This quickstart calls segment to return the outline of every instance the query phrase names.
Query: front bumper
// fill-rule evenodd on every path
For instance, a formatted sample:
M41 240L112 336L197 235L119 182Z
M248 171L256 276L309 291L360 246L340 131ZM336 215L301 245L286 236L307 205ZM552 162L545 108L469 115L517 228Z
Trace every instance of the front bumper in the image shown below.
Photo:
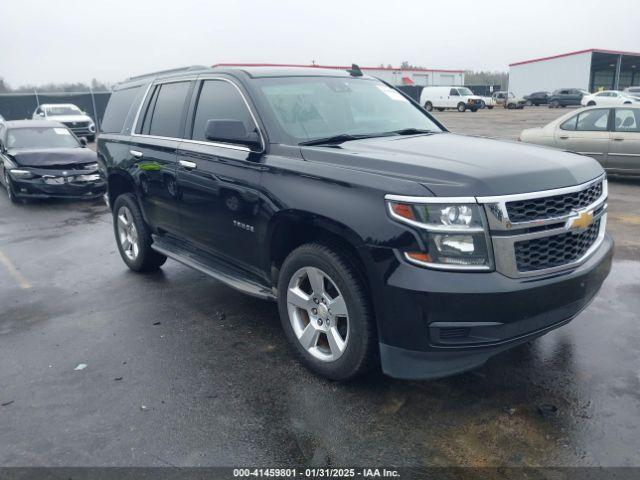
M384 373L393 377L407 379L429 379L460 373L483 365L491 356L542 335L567 323L575 317L592 301L610 271L613 254L613 240L607 235L600 247L586 262L570 271L547 276L524 279L511 279L499 273L462 273L433 271L400 263L388 278L384 289L385 305L378 318L381 362Z
M18 198L29 198L38 199L56 198L79 199L91 199L104 196L106 189L106 182L101 178L86 181L78 180L56 184L45 183L45 179L41 177L30 179L12 179L13 191L14 195ZM85 176L97 175L97 173L90 174Z

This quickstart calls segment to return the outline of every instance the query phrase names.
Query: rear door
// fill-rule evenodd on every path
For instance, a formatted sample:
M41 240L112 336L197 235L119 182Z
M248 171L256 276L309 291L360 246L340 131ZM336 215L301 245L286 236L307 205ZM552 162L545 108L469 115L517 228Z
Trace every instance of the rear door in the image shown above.
M189 114L185 139L180 145L178 152L178 185L180 192L181 228L184 235L189 241L250 271L258 272L259 253L258 242L260 228L267 218L260 216L261 198L259 192L262 153L252 151L245 145L212 141L206 138L205 129L208 120L241 120L247 132L256 132L257 124L240 87L227 78L219 77L204 77L197 84Z
M131 138L130 148L131 162L136 164L137 181L140 187L143 212L148 223L155 228L179 235L179 216L177 200L176 174L177 166L177 148L184 131L187 103L194 81L187 79L179 79L153 85L145 103L135 132Z
M588 110L574 115L567 120L560 124L555 134L555 145L560 148L590 156L605 166L607 162L607 153L609 146L609 126L611 109L605 108L596 108L598 109Z
M608 166L610 169L620 173L633 174L640 174L640 109L624 108L615 108L614 123L609 147Z

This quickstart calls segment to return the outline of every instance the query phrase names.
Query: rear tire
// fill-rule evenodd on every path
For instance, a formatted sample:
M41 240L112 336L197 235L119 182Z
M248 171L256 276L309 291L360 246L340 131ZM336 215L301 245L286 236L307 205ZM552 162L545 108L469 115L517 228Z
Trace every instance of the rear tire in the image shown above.
M460 102L457 106L457 107L458 112L462 112L461 113L466 111L466 105L464 103Z
M512 110L516 108L516 105L512 103L510 103L507 105L507 109Z
M303 364L316 373L332 380L347 380L364 373L375 365L377 342L370 300L362 277L349 255L336 248L318 244L305 244L291 252L282 265L278 283L278 303L281 322L287 338Z
M430 113L433 109L433 104L431 102L427 101L424 105L425 110L429 111Z
M152 242L151 231L143 218L134 194L124 194L117 197L113 207L113 224L116 241L121 256L126 265L132 270L138 272L146 272L156 270L166 262L167 257L155 251L151 247Z

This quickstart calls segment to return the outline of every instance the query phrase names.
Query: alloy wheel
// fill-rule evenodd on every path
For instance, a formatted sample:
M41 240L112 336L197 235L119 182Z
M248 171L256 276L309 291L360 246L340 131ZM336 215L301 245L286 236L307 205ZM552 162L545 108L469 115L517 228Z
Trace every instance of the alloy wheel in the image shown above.
M118 210L117 219L117 223L118 239L123 251L129 260L135 261L139 253L138 233L133 220L133 216L130 210L127 206L123 206Z
M326 273L318 268L312 267L305 267L300 269L292 276L288 286L287 297L287 308L290 322L296 336L302 347L316 359L327 362L333 362L342 356L346 349L349 339L349 314L344 297L331 277Z

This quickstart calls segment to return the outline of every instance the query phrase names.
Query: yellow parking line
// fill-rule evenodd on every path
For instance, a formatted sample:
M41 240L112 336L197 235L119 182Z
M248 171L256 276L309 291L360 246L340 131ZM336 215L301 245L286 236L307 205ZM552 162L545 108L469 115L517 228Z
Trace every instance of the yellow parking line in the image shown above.
M0 263L2 263L9 273L15 280L22 289L28 289L32 287L25 278L16 268L7 256L0 250Z

